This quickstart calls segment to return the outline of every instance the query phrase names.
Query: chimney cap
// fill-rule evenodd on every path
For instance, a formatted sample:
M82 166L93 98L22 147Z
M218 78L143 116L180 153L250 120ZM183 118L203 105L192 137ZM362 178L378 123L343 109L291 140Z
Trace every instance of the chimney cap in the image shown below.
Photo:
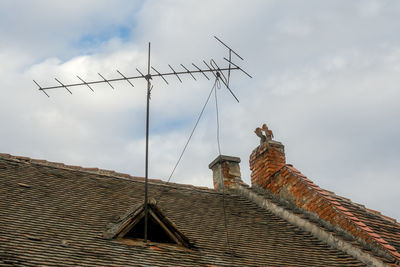
M210 168L208 169L212 169L216 164L226 162L226 161L231 162L240 163L241 161L239 157L236 157L224 155L219 155L216 159L211 162L208 167Z

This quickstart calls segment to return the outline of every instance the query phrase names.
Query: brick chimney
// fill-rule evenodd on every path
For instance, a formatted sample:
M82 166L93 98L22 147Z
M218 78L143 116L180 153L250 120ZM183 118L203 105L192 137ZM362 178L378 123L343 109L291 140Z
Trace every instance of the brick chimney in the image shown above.
M235 188L235 186L239 184L243 184L241 177L240 168L239 164L241 160L237 157L233 157L224 155L220 155L213 161L209 164L209 168L213 171L213 176L214 188L217 190L221 190L224 188Z
M261 128L257 128L255 131L256 135L260 137L260 145L254 150L250 156L250 160L251 180L252 186L258 185L263 188L267 188L267 185L270 181L271 176L284 166L286 165L285 155L284 151L284 147L282 143L272 140L273 134L271 130L264 124Z

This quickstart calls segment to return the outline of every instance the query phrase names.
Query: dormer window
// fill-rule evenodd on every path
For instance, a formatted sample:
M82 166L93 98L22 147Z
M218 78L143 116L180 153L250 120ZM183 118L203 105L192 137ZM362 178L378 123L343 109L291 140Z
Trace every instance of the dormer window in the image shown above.
M158 243L175 244L187 247L191 247L189 241L161 211L156 205L154 200L148 202L148 235L147 237L148 241ZM127 215L122 218L108 230L104 233L104 237L118 239L129 239L139 241L143 241L144 239L145 209L143 204L140 205L133 208Z

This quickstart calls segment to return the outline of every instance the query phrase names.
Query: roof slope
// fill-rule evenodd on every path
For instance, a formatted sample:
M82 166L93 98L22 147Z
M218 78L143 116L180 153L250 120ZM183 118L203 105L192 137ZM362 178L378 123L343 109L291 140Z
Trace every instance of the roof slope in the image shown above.
M376 233L389 244L395 249L397 253L396 255L399 256L400 248L400 224L394 219L386 216L376 211L366 208L363 205L357 204L345 198L332 194L332 197L336 199L342 206L346 208L361 222L372 229ZM390 249L394 250L387 246Z
M319 218L347 232L367 246L369 245L387 253L398 261L400 260L400 224L396 220L383 215L378 212L370 210L359 204L355 203L348 199L337 195L332 192L321 188L302 174L296 169L290 165L285 165L271 177L265 185L267 190L272 193L309 212L317 214Z
M113 173L94 169L88 170L24 158L19 158L0 154L0 264L33 265L49 265L66 266L70 265L95 266L113 265L117 266L138 265L164 266L166 264L178 266L196 265L211 266L364 266L362 263L338 250L329 247L306 232L290 224L243 197L230 194L225 195L227 222L230 248L227 247L223 215L222 194L214 190L152 181L149 188L149 194L158 200L157 205L185 236L194 244L195 248L189 249L173 245L153 243L146 245L141 242L110 240L103 237L104 231L115 223L135 205L142 202L144 192L143 179Z
M396 264L400 267L400 224L393 219L387 217L377 212L372 211L343 197L338 196L331 192L321 188L305 176L291 165L286 163L286 158L283 144L259 133L262 129L257 127L256 132L261 139L260 145L254 149L250 157L251 180L253 188L258 188L272 194L282 203L290 206L309 216L310 220L317 218L320 224L324 225L324 228L339 233L349 241L358 243L367 253L373 255L376 259L381 258L386 264ZM265 124L263 126L264 131L269 130Z

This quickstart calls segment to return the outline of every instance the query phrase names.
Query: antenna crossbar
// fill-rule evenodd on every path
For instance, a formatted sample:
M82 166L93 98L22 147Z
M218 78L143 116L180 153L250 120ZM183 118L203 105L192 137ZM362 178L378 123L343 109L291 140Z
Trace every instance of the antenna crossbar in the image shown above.
M115 88L111 85L110 80L105 79L99 72L98 74L102 79L103 77L103 81L101 82L104 82L108 83L109 86L113 89ZM120 80L124 80L126 79L122 79Z
M126 79L128 78L124 76L126 75L122 74L119 70L116 70L124 79L125 80L133 87L135 86L128 80L130 79Z
M203 62L208 68L209 69L205 71L210 72L214 75L215 78L217 78L217 76L215 72L217 72L217 71L213 69L208 65L206 61L203 60ZM228 70L230 69L229 67Z
M33 80L35 84L39 87L39 91L40 90L42 89L40 85L34 80ZM47 97L51 97L44 91L46 90L42 90L42 91Z
M142 78L146 78L144 74L137 68L135 69L140 73Z
M223 59L227 61L228 62L233 65L240 70L250 78L251 78L253 77L237 65L230 60L229 60L224 57Z
M136 70L142 75L138 76L131 76L129 77L125 76L118 78L106 79L102 74L98 73L103 80L89 81L85 82L79 77L78 77L82 82L78 83L64 84L57 80L61 85L45 87L41 87L35 80L34 82L39 88L39 90L44 92L46 90L65 88L72 94L72 93L68 88L72 87L81 86L88 86L96 84L107 83L113 90L112 82L124 81L128 81L135 79L146 79L145 75L137 69ZM171 72L161 73L156 70L152 67L151 68L157 73L149 75L152 77L159 77L163 78L168 85L168 83L163 76L180 75L188 74L201 73L207 78L210 79L204 74L210 72L214 74L214 77L216 72L222 72L232 70L239 70L244 71L240 67L236 66L229 68L212 68L204 61L208 69L199 69L195 64L196 70L175 71Z
M94 91L90 85L86 83L83 79L78 76L76 77L79 79L88 86L90 90L94 92Z
M206 77L204 78L208 78L206 79L209 80L211 79L205 74L203 70L201 70L198 66L193 63L191 64Z
M156 75L152 75L155 76L159 76L167 83L165 84L169 84L165 78L162 76L164 75L159 72L153 67L150 67L158 74ZM149 75L151 75L150 72Z
M210 69L203 69L205 70L200 69L196 70L184 71L173 72L165 73L161 74L164 76L176 75L177 74L179 75L186 74L203 73L204 75L204 72L210 72L214 73L218 71L228 71L229 69L230 68L222 68L218 70L216 69L208 68ZM239 70L238 66L233 68L231 68L231 70ZM160 76L162 75L154 74L156 75L151 75L154 77Z
M169 63L168 65L173 72L181 83L182 83L182 81L179 76L176 72Z
M183 64L179 64L186 70L187 73L191 75L194 80L196 80L195 76L193 75L191 71L189 71Z
M231 48L218 38L219 37L214 36L215 39L217 40L223 45L227 48L238 57L242 60L243 60L243 58Z
M244 59L242 57L218 38L214 36L217 41L218 41L228 49L229 55L229 59L224 58L228 63L228 67L224 68L220 68L217 64L214 59L210 59L210 66L206 61L202 60L206 67L203 69L192 63L196 70L190 70L182 64L180 64L184 71L177 71L170 65L168 65L172 72L162 73L150 65L150 41L148 47L147 74L143 74L137 67L136 71L141 75L137 76L126 76L118 70L116 70L121 77L117 78L107 79L99 73L98 74L103 80L87 81L78 76L77 77L81 82L77 83L65 84L56 78L54 79L61 85L45 87L40 86L34 79L34 82L45 95L49 97L46 90L57 89L62 88L67 90L71 95L72 93L69 88L80 86L87 86L90 90L94 91L91 85L107 83L114 90L112 83L119 81L127 81L133 88L134 86L131 80L140 79L145 79L147 83L146 125L146 137L145 160L145 211L144 236L144 242L147 242L148 234L147 236L148 229L148 171L149 147L149 110L151 93L153 86L151 83L152 77L161 77L168 85L168 82L165 77L175 75L181 83L182 81L179 75L191 75L194 80L197 80L194 74L201 73L207 80L211 80L205 73L212 73L215 78L214 86L208 98L209 99L213 90L215 90L217 85L219 86L219 80L221 80L235 99L239 102L238 99L229 87L229 83L231 71L235 70L239 70L251 78L253 78L250 75L237 65L232 62L232 53L242 60ZM155 73L154 74L150 73L152 69ZM227 79L224 72L227 72ZM204 106L201 114L203 113L205 106ZM172 173L168 181L169 183Z
M224 84L229 91L238 103L239 103L239 100L233 92L229 86L229 81L225 76L224 74L219 67L216 62L212 59L211 59L210 63L213 68L217 70L217 77L221 77L221 73L223 78L220 79ZM232 67L229 67L229 74L231 69L232 71Z
M229 82L222 71L221 70L221 69L217 64L214 59L211 59L210 62L210 64L213 69L221 74L222 74L222 75L225 80L226 81L222 80L227 87L229 86ZM228 71L232 70L231 66L230 68L229 66Z
M65 88L71 95L72 93L68 88L68 87L61 82L56 78L55 79L56 81L61 84L61 87Z

